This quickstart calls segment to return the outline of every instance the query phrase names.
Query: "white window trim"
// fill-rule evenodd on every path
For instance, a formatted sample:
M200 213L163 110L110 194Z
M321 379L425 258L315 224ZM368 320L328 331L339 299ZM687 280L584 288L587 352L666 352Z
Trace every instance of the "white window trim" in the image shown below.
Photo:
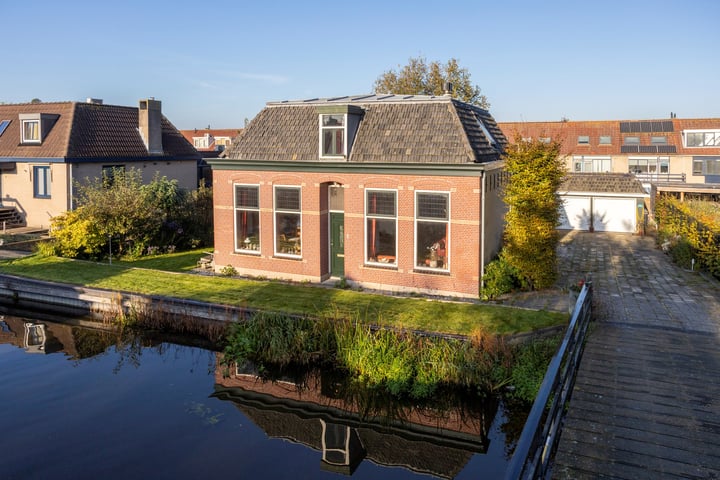
M398 208L399 202L397 189L377 188L365 188L364 193L364 209L363 213L364 233L364 240L363 257L365 265L374 266L390 267L397 268L399 262L398 253ZM368 217L367 213L368 209L367 200L368 202L368 192L372 191L377 191L394 192L395 196L395 255L396 253L395 263L391 264L377 261L373 262L369 261L368 256L368 238L367 223L368 218L375 218L386 219L390 217Z
M589 145L590 143L590 136L588 135L578 135L577 141L578 145Z
M237 204L237 200L236 187L252 187L257 188L258 194L258 207L256 208L242 207L243 210L252 211L258 211L258 244L259 248L256 250L242 248L238 248L238 245L234 245L234 251L239 253L259 255L261 254L260 245L262 245L260 237L261 226L260 203L260 188L259 184L255 184L233 183L232 191L233 195L233 219L234 227L233 231L234 235L234 243L238 240L237 231L237 212L239 208Z
M319 158L324 159L336 159L347 158L348 146L348 115L340 113L332 114L334 113L323 113L318 115L319 129L319 137L318 141L319 151ZM343 151L341 155L323 155L323 133L325 129L330 130L343 130ZM343 126L341 127L334 126L330 127L323 126L323 116L338 116L343 115Z
M573 156L572 172L577 172L575 169L575 162L582 162L584 166L585 162L590 162L593 166L589 172L583 169L578 173L593 173L612 172L612 156ZM602 170L597 172L594 167L596 161L603 162L608 161L610 169L606 170Z
M40 144L42 139L41 122L39 118L37 119L21 119L21 143L26 144ZM37 123L37 132L38 134L36 139L28 138L25 137L25 125L29 123Z
M712 133L715 135L716 139L720 137L720 129L689 129L687 130L683 130L682 136L683 146L685 148L720 148L720 146L716 145L687 146L687 134L692 133L701 133L703 134Z
M414 204L415 208L414 215L414 261L415 269L430 272L450 272L449 264L450 254L450 248L449 247L451 235L451 198L450 191L420 190L415 190ZM442 268L436 268L419 266L419 258L417 258L418 244L417 246L418 238L417 226L418 222L418 194L441 194L447 196L447 220L442 220L422 219L423 222L445 223L447 234L445 240L446 260Z
M302 258L303 247L302 246L303 242L302 239L303 235L302 192L302 187L298 185L273 185L273 249L274 255L278 257L293 258L297 259ZM277 235L277 213L284 213L282 212L297 214L300 218L299 224L301 229L300 242L300 254L292 254L277 251L278 240ZM297 189L299 192L299 211L291 210L278 210L276 206L276 192L278 188L288 188Z

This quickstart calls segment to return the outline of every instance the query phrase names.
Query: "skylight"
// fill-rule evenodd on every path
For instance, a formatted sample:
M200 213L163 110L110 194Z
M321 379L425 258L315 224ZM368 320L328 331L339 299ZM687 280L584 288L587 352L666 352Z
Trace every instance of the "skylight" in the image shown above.
M476 118L479 125L490 145L494 147L497 147L497 142L493 136L491 134L480 117L476 115Z
M0 122L0 136L2 135L7 127L10 123L10 120L3 120L1 121Z

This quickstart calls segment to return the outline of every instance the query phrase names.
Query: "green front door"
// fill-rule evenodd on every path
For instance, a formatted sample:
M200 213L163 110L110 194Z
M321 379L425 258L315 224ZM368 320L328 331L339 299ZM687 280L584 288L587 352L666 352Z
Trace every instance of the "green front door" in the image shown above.
M330 251L331 257L330 264L331 275L335 277L340 277L344 276L344 213L340 213L330 212Z

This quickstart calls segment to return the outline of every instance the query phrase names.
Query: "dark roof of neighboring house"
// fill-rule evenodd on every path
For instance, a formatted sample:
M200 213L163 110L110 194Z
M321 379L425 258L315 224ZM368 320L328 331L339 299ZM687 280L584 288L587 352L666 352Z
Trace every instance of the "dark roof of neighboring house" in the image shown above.
M75 102L59 102L52 103L16 104L0 105L0 121L10 119L10 123L0 137L0 157L25 158L63 158L75 160L88 160L110 158L133 159L158 158L188 159L199 158L199 154L164 115L161 119L163 156L150 156L138 130L138 108L112 105ZM20 143L20 127L19 114L36 113L57 115L57 119L40 145L24 145Z
M240 160L293 161L319 161L319 113L327 113L323 108L346 105L361 111L361 119L347 161L359 163L428 163L451 164L478 163L498 160L507 143L505 137L490 114L481 108L444 96L363 95L359 96L269 103L249 124L226 152L225 158ZM479 120L494 139L487 139Z
M586 192L645 195L647 194L642 184L633 174L627 173L569 173L559 189L560 192Z
M697 155L720 155L720 144L714 148L684 148L682 134L684 130L705 129L720 130L720 118L685 119L677 118L667 119L635 120L573 121L537 122L501 122L497 124L512 142L516 136L523 138L549 138L562 144L561 153L568 155L639 155L648 154L663 155L674 154ZM624 139L629 136L639 138L639 145L627 145ZM653 144L652 137L666 137L666 144ZM600 136L610 136L610 144L599 144ZM589 144L578 144L579 136L588 136Z

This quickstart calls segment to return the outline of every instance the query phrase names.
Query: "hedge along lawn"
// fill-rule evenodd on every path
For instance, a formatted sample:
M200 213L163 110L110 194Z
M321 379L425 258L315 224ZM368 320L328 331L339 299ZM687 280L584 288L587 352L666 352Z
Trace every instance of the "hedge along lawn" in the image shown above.
M364 322L426 331L466 335L480 329L490 333L505 334L525 332L540 328L567 323L568 315L563 313L529 310L467 302L448 302L409 297L399 297L276 281L243 279L182 273L195 267L196 261L205 253L196 251L152 257L134 262L117 262L106 264L51 257L30 256L11 260L0 260L0 273L85 286L145 294L168 296L277 312L313 316L346 317ZM139 268L134 265L153 266L153 269Z

